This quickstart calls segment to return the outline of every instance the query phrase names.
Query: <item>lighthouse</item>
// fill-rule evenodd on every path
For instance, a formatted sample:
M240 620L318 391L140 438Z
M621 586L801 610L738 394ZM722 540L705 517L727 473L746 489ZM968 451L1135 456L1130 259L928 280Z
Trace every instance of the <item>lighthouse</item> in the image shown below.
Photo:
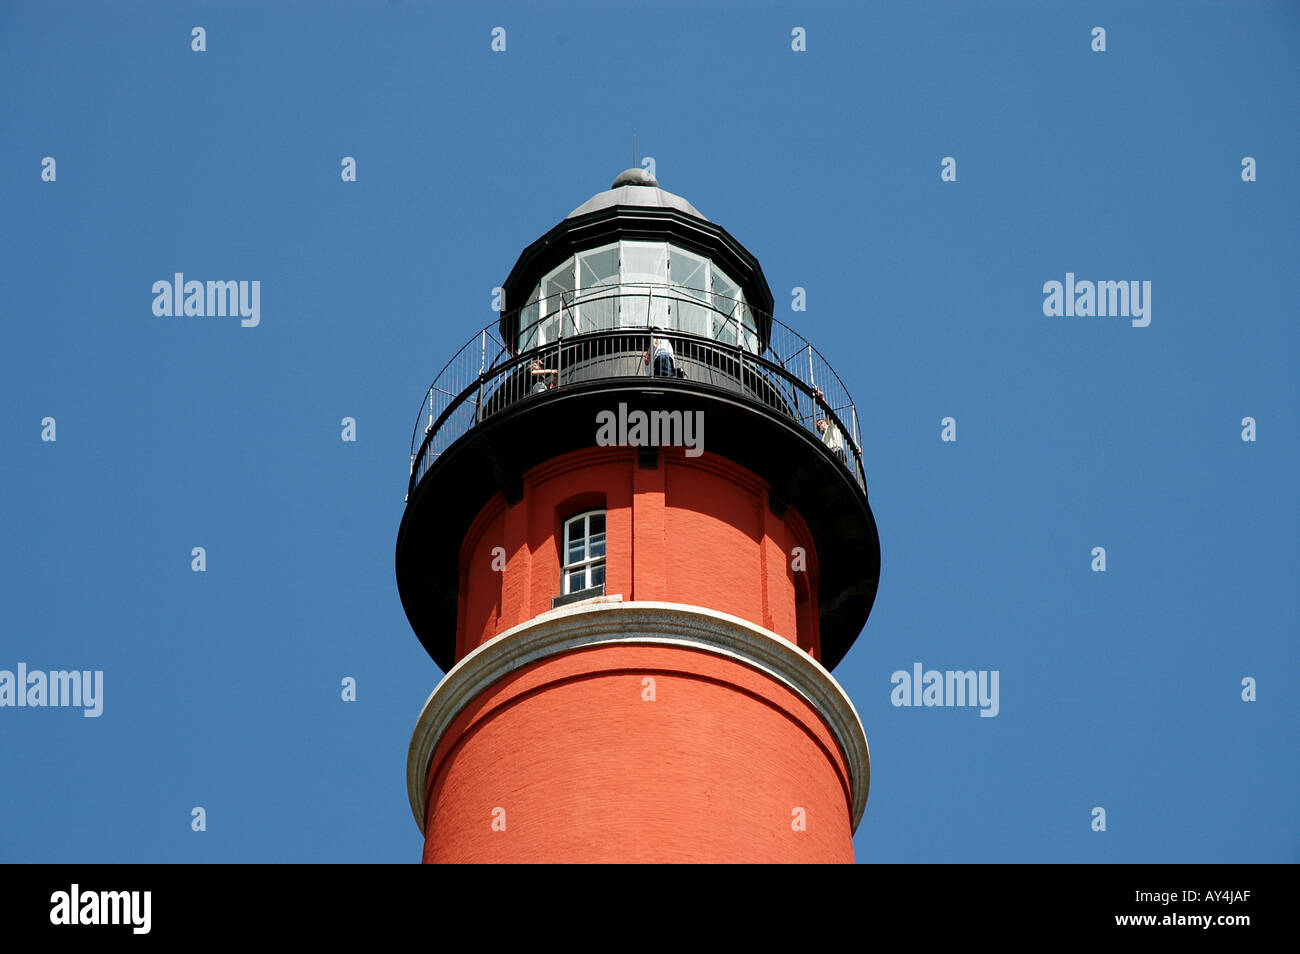
M499 321L472 331L425 393L412 439L407 499L395 546L398 590L413 631L444 674L417 719L406 762L408 795L428 863L521 862L849 862L871 782L867 739L854 705L831 674L865 626L877 591L881 548L868 498L858 412L840 377L816 346L773 316L773 296L757 259L728 232L642 169L629 169L522 251L505 281Z

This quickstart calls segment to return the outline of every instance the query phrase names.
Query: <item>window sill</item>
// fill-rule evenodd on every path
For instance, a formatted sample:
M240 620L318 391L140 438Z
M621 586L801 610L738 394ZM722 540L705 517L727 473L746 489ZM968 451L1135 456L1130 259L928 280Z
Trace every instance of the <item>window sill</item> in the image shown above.
M552 609L596 598L604 597L605 591L604 583L602 584L568 594L552 597Z

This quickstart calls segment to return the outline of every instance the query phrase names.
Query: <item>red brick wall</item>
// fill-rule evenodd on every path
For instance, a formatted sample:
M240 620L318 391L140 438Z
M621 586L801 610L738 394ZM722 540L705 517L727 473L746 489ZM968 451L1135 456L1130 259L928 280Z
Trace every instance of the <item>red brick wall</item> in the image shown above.
M813 708L783 685L739 663L704 652L671 647L607 645L537 662L494 684L464 711L444 736L431 762L424 859L428 862L852 862L848 773L835 741ZM645 701L646 677L654 678L655 701ZM794 831L795 809L802 809L806 830ZM504 831L493 831L493 819L504 819Z
M560 556L563 517L603 505L607 512L606 594L621 594L625 600L655 600L690 604L729 613L766 627L819 657L816 555L807 529L793 508L779 519L769 509L767 484L746 469L718 457L686 458L679 447L662 449L659 468L639 468L634 448L592 448L563 455L524 474L522 500L510 507L499 494L484 507L461 547L457 659L488 639L551 608L551 598L561 593ZM796 573L791 566L791 550L801 545L807 553L808 571ZM504 573L492 569L492 547L503 547L507 558Z

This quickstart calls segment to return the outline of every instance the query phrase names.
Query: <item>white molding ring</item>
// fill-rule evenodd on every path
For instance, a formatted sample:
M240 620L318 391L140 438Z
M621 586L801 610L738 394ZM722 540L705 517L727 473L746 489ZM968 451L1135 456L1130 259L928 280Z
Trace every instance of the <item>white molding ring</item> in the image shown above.
M857 712L841 686L821 664L791 642L747 620L706 608L666 602L635 601L598 603L583 602L544 613L485 642L458 662L434 689L420 713L408 751L407 774L408 799L422 836L424 831L426 787L431 760L443 736L467 704L500 679L535 662L575 651L602 645L654 645L688 649L724 657L763 673L804 699L823 719L838 743L850 771L851 831L856 831L864 811L870 782L870 757L866 736Z

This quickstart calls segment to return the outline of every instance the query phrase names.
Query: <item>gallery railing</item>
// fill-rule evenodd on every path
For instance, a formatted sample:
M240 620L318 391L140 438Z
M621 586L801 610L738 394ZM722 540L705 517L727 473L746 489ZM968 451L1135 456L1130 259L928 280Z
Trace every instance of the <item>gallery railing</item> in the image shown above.
M520 328L517 339L531 345L520 351L500 339L497 320L477 333L443 367L426 393L412 436L408 496L434 461L458 439L498 412L551 391L598 379L652 376L657 369L651 353L651 336L668 341L673 355L673 377L721 388L791 419L822 441L865 491L859 423L855 407L841 380L822 355L794 330L772 318L770 339L762 346L741 304L673 285L609 285L581 293L565 292L529 307L528 316L549 311ZM682 324L695 328L698 334L673 328Z

